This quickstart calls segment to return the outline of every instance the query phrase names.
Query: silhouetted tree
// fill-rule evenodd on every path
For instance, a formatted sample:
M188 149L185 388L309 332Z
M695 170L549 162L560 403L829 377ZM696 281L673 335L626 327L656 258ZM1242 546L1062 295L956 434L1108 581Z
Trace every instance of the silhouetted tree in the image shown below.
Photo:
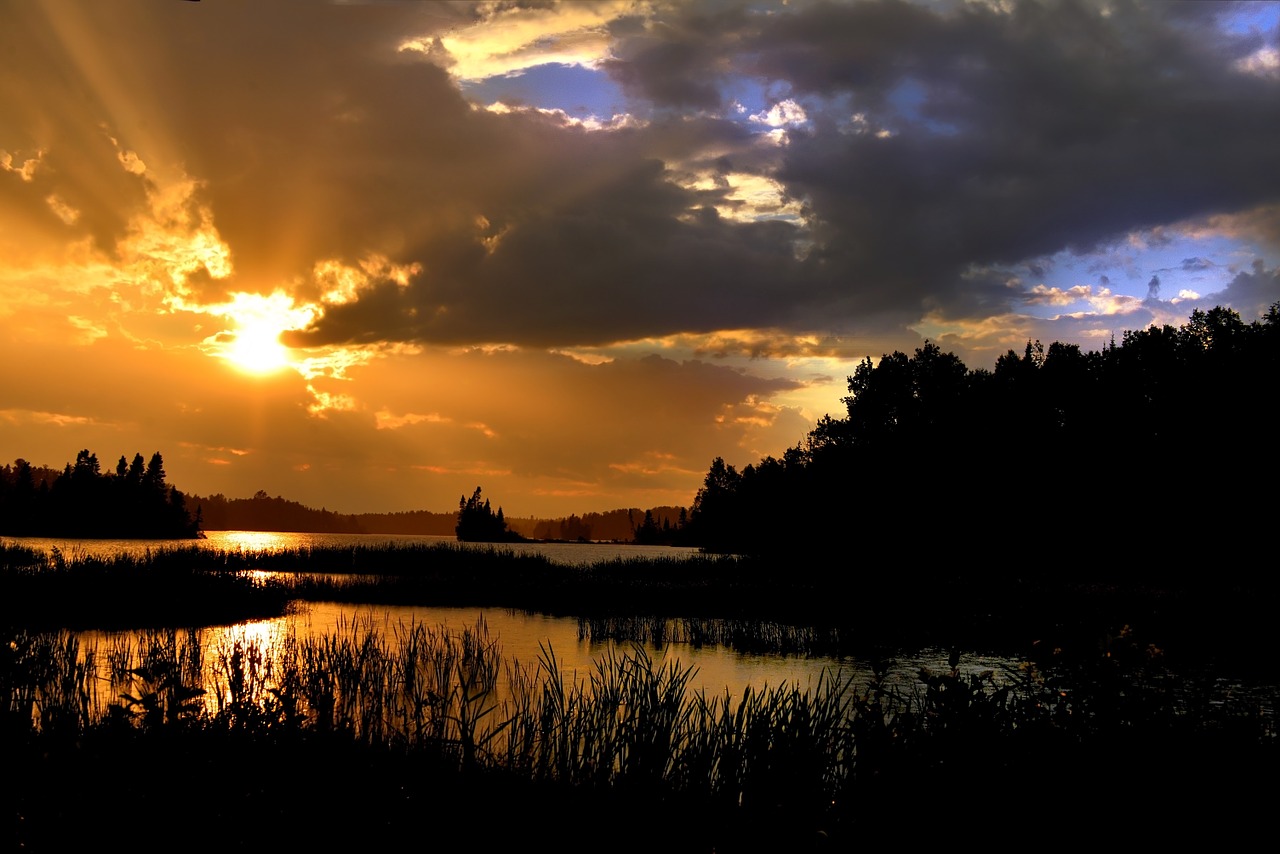
M501 506L494 514L488 499L482 499L482 490L477 486L471 498L464 496L460 499L457 524L455 530L457 538L462 541L483 542L508 542L519 541L524 538L508 530Z
M739 488L741 476L732 465L727 465L721 457L715 457L704 480L704 484L695 497L689 516L689 521L696 542L711 550L728 549L741 539L738 532L740 503Z
M145 466L143 458L140 453L136 453L130 464L127 477L130 484L137 485L141 485L145 472Z
M142 479L144 487L158 493L164 489L166 473L163 466L163 460L160 452L155 452L149 461Z
M646 510L644 518L641 524L637 526L635 533L635 542L639 544L656 544L662 541L662 534L651 510Z

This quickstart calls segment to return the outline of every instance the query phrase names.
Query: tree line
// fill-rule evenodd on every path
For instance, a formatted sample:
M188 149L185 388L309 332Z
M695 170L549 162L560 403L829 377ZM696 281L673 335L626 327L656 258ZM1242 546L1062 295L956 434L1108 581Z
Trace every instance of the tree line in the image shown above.
M520 527L527 535L512 524L499 506L495 512L489 499L483 497L482 488L478 486L470 497L464 495L460 499L455 529L458 540L484 542L507 542L527 539L576 542L603 541L658 545L683 545L687 524L687 510L681 507L659 507L641 511L636 508L614 510L603 513L589 513L556 519L520 520Z
M1274 402L1280 365L1280 306L1277 302L1260 320L1247 324L1231 309L1196 310L1186 324L1123 332L1122 340L1090 353L1073 344L1029 342L1021 354L1009 349L990 369L968 369L959 358L928 341L910 356L898 351L860 364L849 378L844 417L825 416L802 441L778 458L769 456L738 471L719 457L712 462L690 510L690 541L712 550L746 553L788 552L807 547L833 556L839 564L946 562L963 553L1032 565L1034 553L1059 561L1125 562L1145 547L1205 556L1258 536L1273 513L1257 479L1275 449Z
M207 496L191 496L188 501L201 507L204 530L241 530L298 532L456 536L459 514L468 504L467 496L460 498L459 512L413 511L347 514L312 507L259 490L250 498L230 498L220 493ZM687 509L682 507L662 506L642 511L638 508L622 509L547 519L503 516L502 537L515 535L536 540L638 542L660 544L679 544L687 519ZM483 517L483 505L487 498L473 504L472 511ZM489 512L496 519L492 506Z
M228 498L221 493L192 499L201 506L205 530L237 530L326 533L453 535L457 514L426 511L344 514L322 508L316 509L279 496L271 496L264 490L258 490L251 498Z
M176 539L200 537L202 523L200 509L189 512L185 495L167 483L162 456L156 451L147 462L137 453L130 462L122 455L113 471L104 472L96 455L85 448L59 474L46 467L35 467L22 458L0 468L0 534L15 536Z
M615 509L603 512L592 512L555 519L539 520L533 529L531 537L544 540L634 542L654 544L675 544L687 522L687 508L672 506L658 506L643 511L638 508Z

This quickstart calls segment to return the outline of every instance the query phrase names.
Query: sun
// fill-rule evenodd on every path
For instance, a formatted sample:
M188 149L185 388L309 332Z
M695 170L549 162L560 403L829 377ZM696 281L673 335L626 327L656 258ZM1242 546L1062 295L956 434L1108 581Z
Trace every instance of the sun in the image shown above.
M232 322L233 328L219 335L215 344L216 354L244 373L263 376L294 366L293 351L280 341L281 333L304 328L313 320L315 312L313 306L295 306L293 298L278 290L268 296L240 292L232 294L232 300L213 311Z
M290 360L290 350L279 342L279 335L283 330L267 324L253 324L246 327L242 326L235 331L233 340L228 344L224 353L225 358L237 368L247 373L260 374L273 373L287 366Z

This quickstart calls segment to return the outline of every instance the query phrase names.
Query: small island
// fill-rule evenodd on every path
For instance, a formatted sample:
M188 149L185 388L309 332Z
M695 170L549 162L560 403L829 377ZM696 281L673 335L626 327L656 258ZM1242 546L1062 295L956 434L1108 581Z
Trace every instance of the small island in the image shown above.
M526 538L509 529L501 506L494 512L488 499L482 499L482 489L478 485L470 498L463 496L459 502L458 519L455 530L458 541L468 542L525 542Z

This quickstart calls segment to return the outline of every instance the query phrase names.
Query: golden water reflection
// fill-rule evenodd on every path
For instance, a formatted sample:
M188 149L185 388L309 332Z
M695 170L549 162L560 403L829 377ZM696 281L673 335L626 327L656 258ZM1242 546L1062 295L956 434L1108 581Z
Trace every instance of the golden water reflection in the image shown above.
M570 565L587 565L598 562L633 558L682 560L696 556L711 559L696 548L604 542L523 542L496 544L458 542L455 537L411 534L369 534L239 531L205 531L205 539L191 540L95 539L76 539L33 537L0 537L0 543L49 552L56 549L69 559L88 557L140 556L164 550L192 548L234 552L267 552L316 548L374 548L403 546L446 545L456 548L540 555L555 563Z
M635 655L634 644L595 641L580 638L578 620L503 609L399 606L356 606L344 603L313 603L288 616L196 630L189 635L200 648L206 704L210 712L216 712L220 688L225 696L225 662L237 648L260 655L264 663L276 659L288 644L337 637L359 642L372 634L386 643L393 653L414 625L453 636L481 627L506 666L518 665L528 673L535 672L542 657L551 655L565 684L587 683L606 657ZM872 679L873 665L870 660L850 657L745 654L720 646L696 646L685 643L667 643L660 649L650 645L641 647L657 667L674 666L694 671L687 685L691 693L703 692L709 698L727 694L736 701L748 687L757 692L787 686L814 693L822 680L841 679L860 690ZM926 650L890 661L888 683L907 693L917 684L919 668L948 669L947 650ZM100 659L107 649L140 648L145 637L155 632L86 633L81 637L86 646L97 649ZM1000 673L1019 664L1011 659L970 654L961 657L959 670L966 674L992 670ZM497 682L499 694L504 693L507 667ZM104 680L109 669L104 660L99 667Z

